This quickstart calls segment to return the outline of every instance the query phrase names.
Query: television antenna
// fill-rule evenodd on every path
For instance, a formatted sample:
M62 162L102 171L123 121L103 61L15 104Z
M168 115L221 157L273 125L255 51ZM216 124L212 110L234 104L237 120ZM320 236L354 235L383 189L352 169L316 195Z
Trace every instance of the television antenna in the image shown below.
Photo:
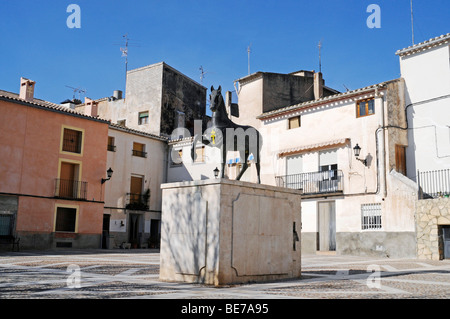
M415 43L414 34L414 28L413 11L413 0L410 0L411 12L411 20L412 36L412 45L416 44Z
M122 52L122 56L120 56L125 58L125 78L128 70L128 57L129 47L138 47L141 45L137 45L129 42L133 39L131 39L128 37L128 33L126 33L126 34L122 36L125 42L124 44L122 43L114 43L114 45L120 45L120 51Z
M204 80L205 74L208 72L204 71L204 70L202 66L201 65L199 69L200 71L200 80L202 84L203 82L203 78Z
M321 54L322 44L322 40L320 40L318 45L319 51L319 72L321 72Z
M71 86L66 85L66 87L67 87L73 90L73 100L75 100L76 93L78 92L78 99L81 100L80 97L81 94L85 94L86 92L86 90L84 89L71 87Z
M250 75L250 61L251 45L253 44L249 43L251 44L247 47L248 59L248 75Z

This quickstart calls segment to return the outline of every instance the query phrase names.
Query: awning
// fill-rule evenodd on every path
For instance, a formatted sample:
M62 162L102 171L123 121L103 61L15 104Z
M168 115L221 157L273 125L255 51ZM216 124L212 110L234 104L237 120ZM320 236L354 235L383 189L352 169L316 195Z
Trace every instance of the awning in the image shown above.
M282 157L299 153L307 152L315 150L331 148L333 147L346 145L350 142L350 138L343 138L341 139L333 140L319 143L301 146L293 148L286 149L279 151L278 156Z

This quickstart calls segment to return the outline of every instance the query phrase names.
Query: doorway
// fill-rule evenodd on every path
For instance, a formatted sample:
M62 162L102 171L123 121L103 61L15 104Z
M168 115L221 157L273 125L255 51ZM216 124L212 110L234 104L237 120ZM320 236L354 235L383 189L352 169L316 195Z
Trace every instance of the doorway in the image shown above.
M450 259L450 226L441 226L442 233L443 247L443 258L446 259Z
M336 251L336 222L335 201L328 201L326 202L318 202L318 251Z
M102 249L109 249L109 235L110 219L110 215L104 213L103 218L102 237Z
M131 243L131 247L134 248L138 248L140 241L142 233L141 229L142 227L141 218L142 220L142 215L138 214L131 214L130 212L129 217L129 243Z

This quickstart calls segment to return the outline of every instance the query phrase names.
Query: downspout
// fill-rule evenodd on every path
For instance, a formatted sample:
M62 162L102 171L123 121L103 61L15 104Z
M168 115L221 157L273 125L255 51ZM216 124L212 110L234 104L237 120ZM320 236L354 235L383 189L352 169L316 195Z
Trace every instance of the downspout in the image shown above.
M380 167L379 171L380 177L380 184L381 188L380 193L383 194L384 199L387 195L387 189L386 166L386 149L385 124L385 100L383 95L378 92L378 85L375 89L375 97L381 99L381 122L380 129L382 130L377 130L376 135L381 131L382 132L382 136L380 140L380 155L379 153L380 159Z

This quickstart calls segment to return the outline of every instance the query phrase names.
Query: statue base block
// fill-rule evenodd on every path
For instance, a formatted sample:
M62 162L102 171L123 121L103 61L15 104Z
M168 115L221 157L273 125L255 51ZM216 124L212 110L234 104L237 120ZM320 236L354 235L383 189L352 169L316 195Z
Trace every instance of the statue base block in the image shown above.
M300 237L301 229L301 191L278 187L224 179L162 184L162 209L160 263L160 280L165 281L200 283L218 286L227 284L269 281L301 277L301 265Z

